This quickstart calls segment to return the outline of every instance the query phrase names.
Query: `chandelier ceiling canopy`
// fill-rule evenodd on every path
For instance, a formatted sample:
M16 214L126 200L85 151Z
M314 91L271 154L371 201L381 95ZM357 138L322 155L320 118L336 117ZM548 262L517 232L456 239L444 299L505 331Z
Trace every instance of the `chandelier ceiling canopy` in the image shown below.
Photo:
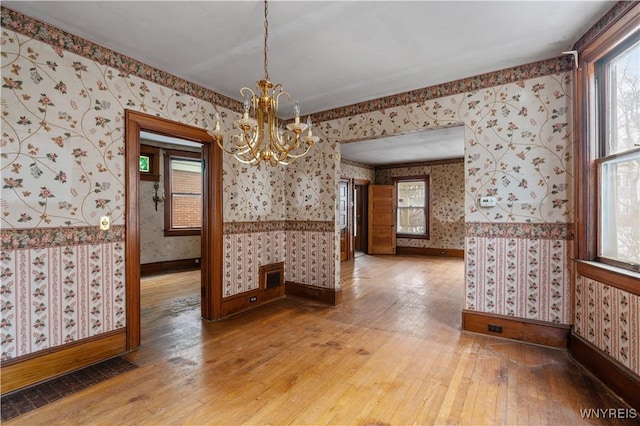
M294 122L287 124L285 129L281 128L277 114L281 95L289 101L290 97L281 84L274 84L270 82L268 71L268 3L264 0L264 78L256 83L257 93L248 87L244 87L239 91L244 98L244 109L242 117L234 122L239 129L239 133L231 134L221 129L220 116L216 111L214 128L208 132L214 139L220 148L243 163L257 165L264 162L272 166L280 164L286 165L307 154L319 138L312 133L312 123L309 115L306 123L300 122L300 108L297 100L294 107Z

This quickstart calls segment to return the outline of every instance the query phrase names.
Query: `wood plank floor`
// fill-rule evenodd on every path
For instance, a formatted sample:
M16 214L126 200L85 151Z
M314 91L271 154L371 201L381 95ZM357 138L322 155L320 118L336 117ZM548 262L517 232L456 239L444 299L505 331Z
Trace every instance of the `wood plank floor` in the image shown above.
M10 421L5 424L89 424L102 425L235 424L359 425L404 424L525 425L636 424L636 420L582 420L579 409L626 407L573 361L565 351L514 342L460 331L464 286L464 265L462 259L409 256L363 256L342 264L343 304L336 308L288 297L228 319L212 323L199 320L199 271L144 279L142 287L142 347L127 357L140 367Z

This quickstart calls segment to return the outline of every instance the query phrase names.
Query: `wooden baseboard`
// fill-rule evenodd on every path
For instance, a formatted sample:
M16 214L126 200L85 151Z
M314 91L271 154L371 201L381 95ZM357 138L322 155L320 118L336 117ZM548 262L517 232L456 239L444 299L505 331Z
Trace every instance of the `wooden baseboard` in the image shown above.
M189 259L174 260L143 264L140 265L140 272L141 276L145 276L192 270L200 269L200 258L193 258Z
M566 349L570 329L569 325L554 324L506 316L463 310L462 315L462 329L468 331L499 337L517 340L552 347ZM500 331L489 331L490 326L493 328L499 328Z
M464 249L451 249L435 248L413 247L401 247L397 246L396 249L396 254L420 255L429 256L436 256L451 257L464 258Z
M221 305L221 316L224 318L256 307L279 298L284 297L285 293L284 285L274 288L269 288L253 290L229 297L223 298Z
M571 333L569 340L569 350L574 359L631 406L640 412L640 377L626 368L597 348L577 335Z
M2 379L0 393L3 394L27 387L105 360L126 353L126 329L121 329L90 338L9 360L3 361L1 369Z
M334 290L336 289L317 287L288 281L285 283L286 289L286 295L313 300L334 306L339 306L342 302L342 289Z

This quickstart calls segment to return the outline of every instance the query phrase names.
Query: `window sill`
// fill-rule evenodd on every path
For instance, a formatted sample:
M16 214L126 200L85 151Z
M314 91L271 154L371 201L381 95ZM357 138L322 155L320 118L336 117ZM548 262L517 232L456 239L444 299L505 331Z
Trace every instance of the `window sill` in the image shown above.
M576 260L577 271L578 275L598 281L610 286L627 291L636 295L640 295L640 273L638 273L621 268L592 261Z
M406 234L396 234L396 238L409 239L424 239L428 240L429 239L429 235Z
M164 236L166 237L183 236L200 236L201 234L201 230L199 229L186 229L182 230L165 230L164 232Z

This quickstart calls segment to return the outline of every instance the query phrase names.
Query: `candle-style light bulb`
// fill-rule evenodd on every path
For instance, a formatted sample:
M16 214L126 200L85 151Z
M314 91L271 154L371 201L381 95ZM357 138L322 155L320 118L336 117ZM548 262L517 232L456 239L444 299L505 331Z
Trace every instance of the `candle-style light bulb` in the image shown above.
M312 136L312 122L310 117L309 115L307 120L308 132L308 136Z
M215 124L214 129L215 131L219 131L220 129L220 116L218 112L216 112L215 119Z
M294 106L295 124L299 124L300 122L300 109L299 102L297 99L296 102Z
M250 107L250 102L249 97L246 97L244 101L244 113L243 115L244 119L248 119Z

